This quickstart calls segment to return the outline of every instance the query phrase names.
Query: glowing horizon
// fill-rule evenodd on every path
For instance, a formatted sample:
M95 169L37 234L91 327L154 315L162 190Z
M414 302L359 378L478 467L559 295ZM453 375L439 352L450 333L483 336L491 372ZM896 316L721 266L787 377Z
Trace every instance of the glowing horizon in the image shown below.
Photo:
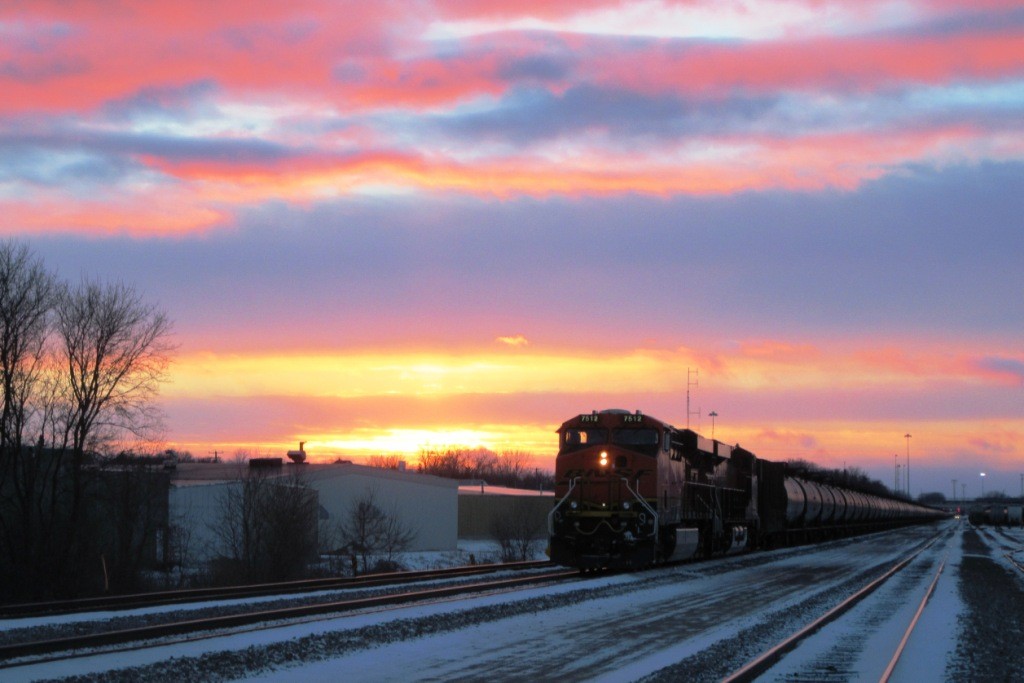
M720 413L715 435L774 459L808 456L828 465L856 459L884 482L908 430L922 454L922 486L944 491L944 478L970 479L981 468L1011 491L1024 453L1020 389L1024 382L1024 285L1021 181L1024 169L1024 15L1012 0L733 1L689 0L334 2L124 2L116 6L44 0L0 6L0 234L27 243L65 278L96 277L130 282L174 319L179 353L160 401L167 415L164 443L193 450L286 450L300 440L330 457L415 452L430 445L529 450L550 461L556 425L576 412L613 407L643 410L678 425L686 423L687 368L700 368L697 408Z

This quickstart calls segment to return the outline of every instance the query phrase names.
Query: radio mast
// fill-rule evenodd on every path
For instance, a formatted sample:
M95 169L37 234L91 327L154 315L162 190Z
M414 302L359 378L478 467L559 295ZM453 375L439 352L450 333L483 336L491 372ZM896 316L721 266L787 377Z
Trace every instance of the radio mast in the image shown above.
M692 369L687 367L687 391L686 396L687 406L686 425L689 430L690 426L690 419L692 415L696 414L699 419L701 411L699 406L695 411L691 409L691 387L697 387L699 380L699 369ZM699 421L698 423L698 431L699 429Z

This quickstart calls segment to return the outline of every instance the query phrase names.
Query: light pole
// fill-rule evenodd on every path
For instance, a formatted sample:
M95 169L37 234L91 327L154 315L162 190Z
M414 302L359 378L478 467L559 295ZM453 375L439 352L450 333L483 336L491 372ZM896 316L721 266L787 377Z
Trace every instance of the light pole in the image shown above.
M713 418L712 419L712 439L714 439L715 425L715 419L718 415L716 411L715 412L714 410L709 413L709 417Z
M986 473L981 471L980 475L981 481L981 496L979 497L983 498L984 496L984 484Z
M952 483L953 499L954 505L956 502L956 490L957 480L953 478Z
M908 499L911 495L910 480L910 442L911 434L907 433L904 438L907 440L906 463L906 473L905 478Z

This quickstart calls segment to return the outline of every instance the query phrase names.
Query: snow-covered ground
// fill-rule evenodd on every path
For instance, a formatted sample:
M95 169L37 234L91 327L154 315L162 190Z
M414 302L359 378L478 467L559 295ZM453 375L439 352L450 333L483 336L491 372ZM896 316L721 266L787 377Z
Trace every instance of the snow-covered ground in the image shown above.
M341 679L379 681L475 679L656 680L718 680L842 600L935 530L927 527L900 530L811 547L785 549L626 575L599 576L556 585L409 607L394 608L135 651L0 671L0 679L10 682L76 676L86 679L165 680L335 681ZM1007 558L1024 550L1024 533L973 529L952 522L939 541L877 591L789 654L764 680L878 680L943 558L946 567L896 670L894 680L1020 680L1024 667L1012 651L993 662L999 643L974 643L971 638L1005 638L1019 650L1024 628L1024 576ZM984 610L997 603L1004 609L992 630Z

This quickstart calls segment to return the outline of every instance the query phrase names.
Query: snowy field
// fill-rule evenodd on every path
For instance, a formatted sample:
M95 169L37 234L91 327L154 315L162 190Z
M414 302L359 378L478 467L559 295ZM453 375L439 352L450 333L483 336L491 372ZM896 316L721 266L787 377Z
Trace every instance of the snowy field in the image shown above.
M408 681L413 680L718 680L844 599L936 530L927 527L900 530L811 547L784 549L631 574L600 576L547 586L401 608L393 608L133 651L0 671L0 680L9 682L47 679L88 680ZM1024 534L1019 530L974 529L951 521L937 541L882 587L800 645L763 676L763 680L878 681L943 561L944 569L895 670L894 681L1024 680L1024 664L1020 644L1024 639L1024 574L1010 560L1024 561Z

